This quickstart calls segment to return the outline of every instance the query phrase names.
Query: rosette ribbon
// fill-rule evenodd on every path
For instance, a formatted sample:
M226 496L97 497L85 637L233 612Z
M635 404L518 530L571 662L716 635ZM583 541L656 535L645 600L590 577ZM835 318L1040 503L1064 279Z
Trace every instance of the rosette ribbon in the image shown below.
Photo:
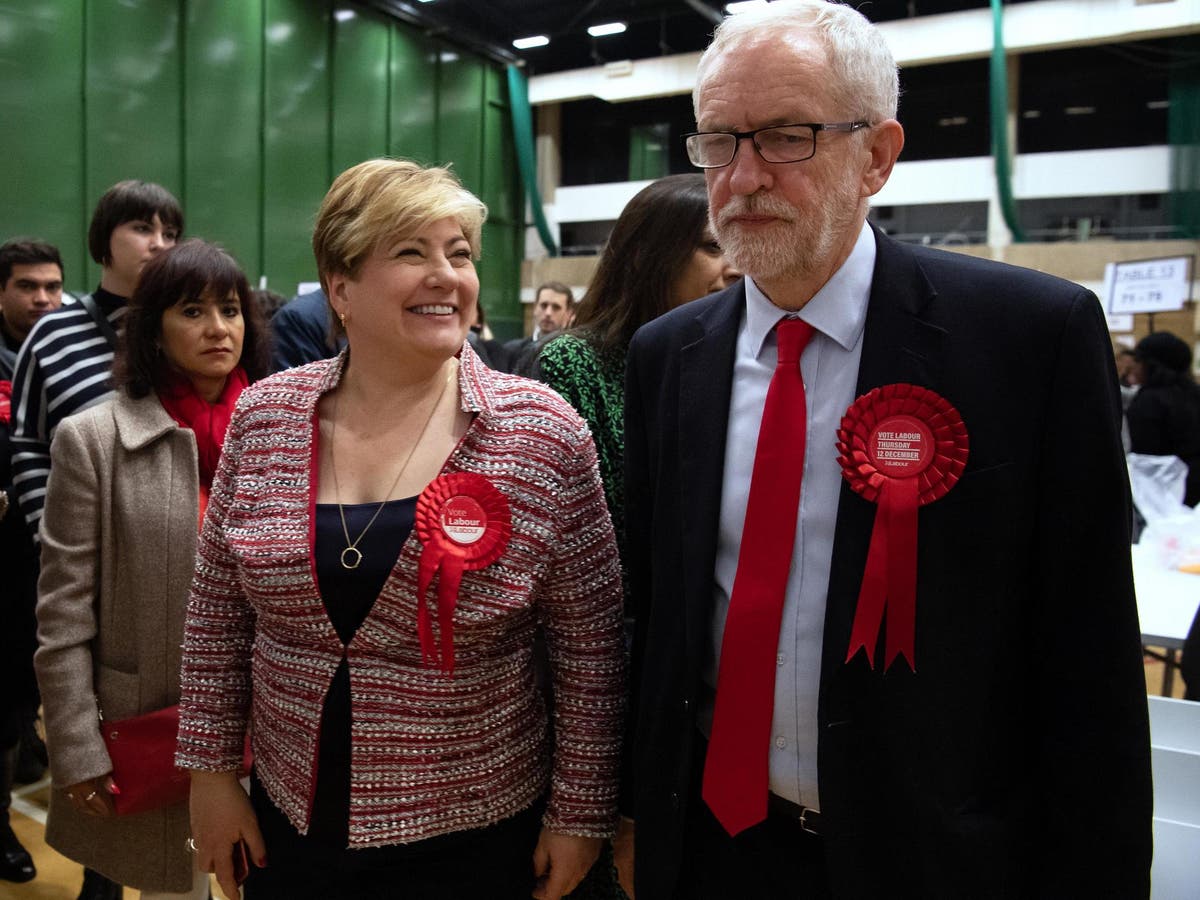
M874 669L874 656L886 609L885 671L901 656L915 672L915 639L918 508L944 496L957 482L966 464L969 450L968 432L957 410L936 392L911 384L899 383L878 387L854 401L843 416L837 443L842 474L854 491L878 505L846 659L848 663L860 649L865 650L869 666Z
M497 560L506 548L512 531L510 506L504 496L486 477L470 472L457 472L437 477L423 490L417 501L414 526L423 547L418 566L417 626L424 662L430 666L438 666L447 674L452 674L454 667L453 619L463 573L484 568ZM438 577L437 602L440 651L435 640L427 593L436 575Z

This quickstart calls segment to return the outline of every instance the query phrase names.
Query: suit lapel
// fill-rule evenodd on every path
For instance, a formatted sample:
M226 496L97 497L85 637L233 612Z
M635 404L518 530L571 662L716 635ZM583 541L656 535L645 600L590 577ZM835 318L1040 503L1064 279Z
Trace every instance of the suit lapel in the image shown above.
M937 292L909 249L876 231L877 254L865 327L856 396L860 396L877 387L895 383L913 383L941 393L942 343L948 333L930 320ZM824 684L844 662L876 510L875 505L858 496L843 482L840 495L825 620L822 680Z
M687 645L694 658L690 661L698 666L710 618L729 408L738 327L745 302L744 283L740 281L696 317L681 349L678 407L681 524L684 558L690 561L684 570L684 597L694 598L685 608Z
M877 254L868 309L856 397L882 385L903 382L919 384L936 391L941 375L941 343L945 335L945 330L927 320L926 316L936 295L936 291L910 251L902 245L876 232Z

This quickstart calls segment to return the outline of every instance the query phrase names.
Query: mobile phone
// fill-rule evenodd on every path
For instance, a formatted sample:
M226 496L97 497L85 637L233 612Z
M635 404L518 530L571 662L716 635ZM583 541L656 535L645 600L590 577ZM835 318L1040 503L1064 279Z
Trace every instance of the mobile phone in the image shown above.
M249 872L249 854L248 847L245 840L239 840L232 848L233 874L237 885L242 885L248 876Z

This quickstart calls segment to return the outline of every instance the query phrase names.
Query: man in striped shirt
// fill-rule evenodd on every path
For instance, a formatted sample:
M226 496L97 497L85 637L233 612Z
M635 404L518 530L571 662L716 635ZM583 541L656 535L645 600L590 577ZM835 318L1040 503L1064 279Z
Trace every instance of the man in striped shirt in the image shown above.
M177 200L160 185L138 181L122 181L108 190L98 203L89 228L88 241L90 256L103 267L99 287L91 294L42 317L33 328L18 354L13 381L13 429L11 439L14 488L26 523L36 539L50 466L49 444L59 423L67 416L108 399L112 394L110 375L116 339L115 329L144 264L159 252L174 245L183 229L183 215Z

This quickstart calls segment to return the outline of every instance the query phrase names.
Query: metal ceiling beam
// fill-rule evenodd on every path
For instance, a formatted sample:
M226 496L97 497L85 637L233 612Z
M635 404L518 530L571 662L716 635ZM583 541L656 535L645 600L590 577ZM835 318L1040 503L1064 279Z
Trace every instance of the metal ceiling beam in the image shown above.
M684 4L717 26L723 21L724 17L722 13L714 9L702 0L683 0Z
M443 22L429 11L417 7L405 0L365 0L365 5L398 20L417 27L430 36L438 38L472 51L504 65L512 64L523 65L522 59L510 48L497 45L481 35L466 27L456 23Z

